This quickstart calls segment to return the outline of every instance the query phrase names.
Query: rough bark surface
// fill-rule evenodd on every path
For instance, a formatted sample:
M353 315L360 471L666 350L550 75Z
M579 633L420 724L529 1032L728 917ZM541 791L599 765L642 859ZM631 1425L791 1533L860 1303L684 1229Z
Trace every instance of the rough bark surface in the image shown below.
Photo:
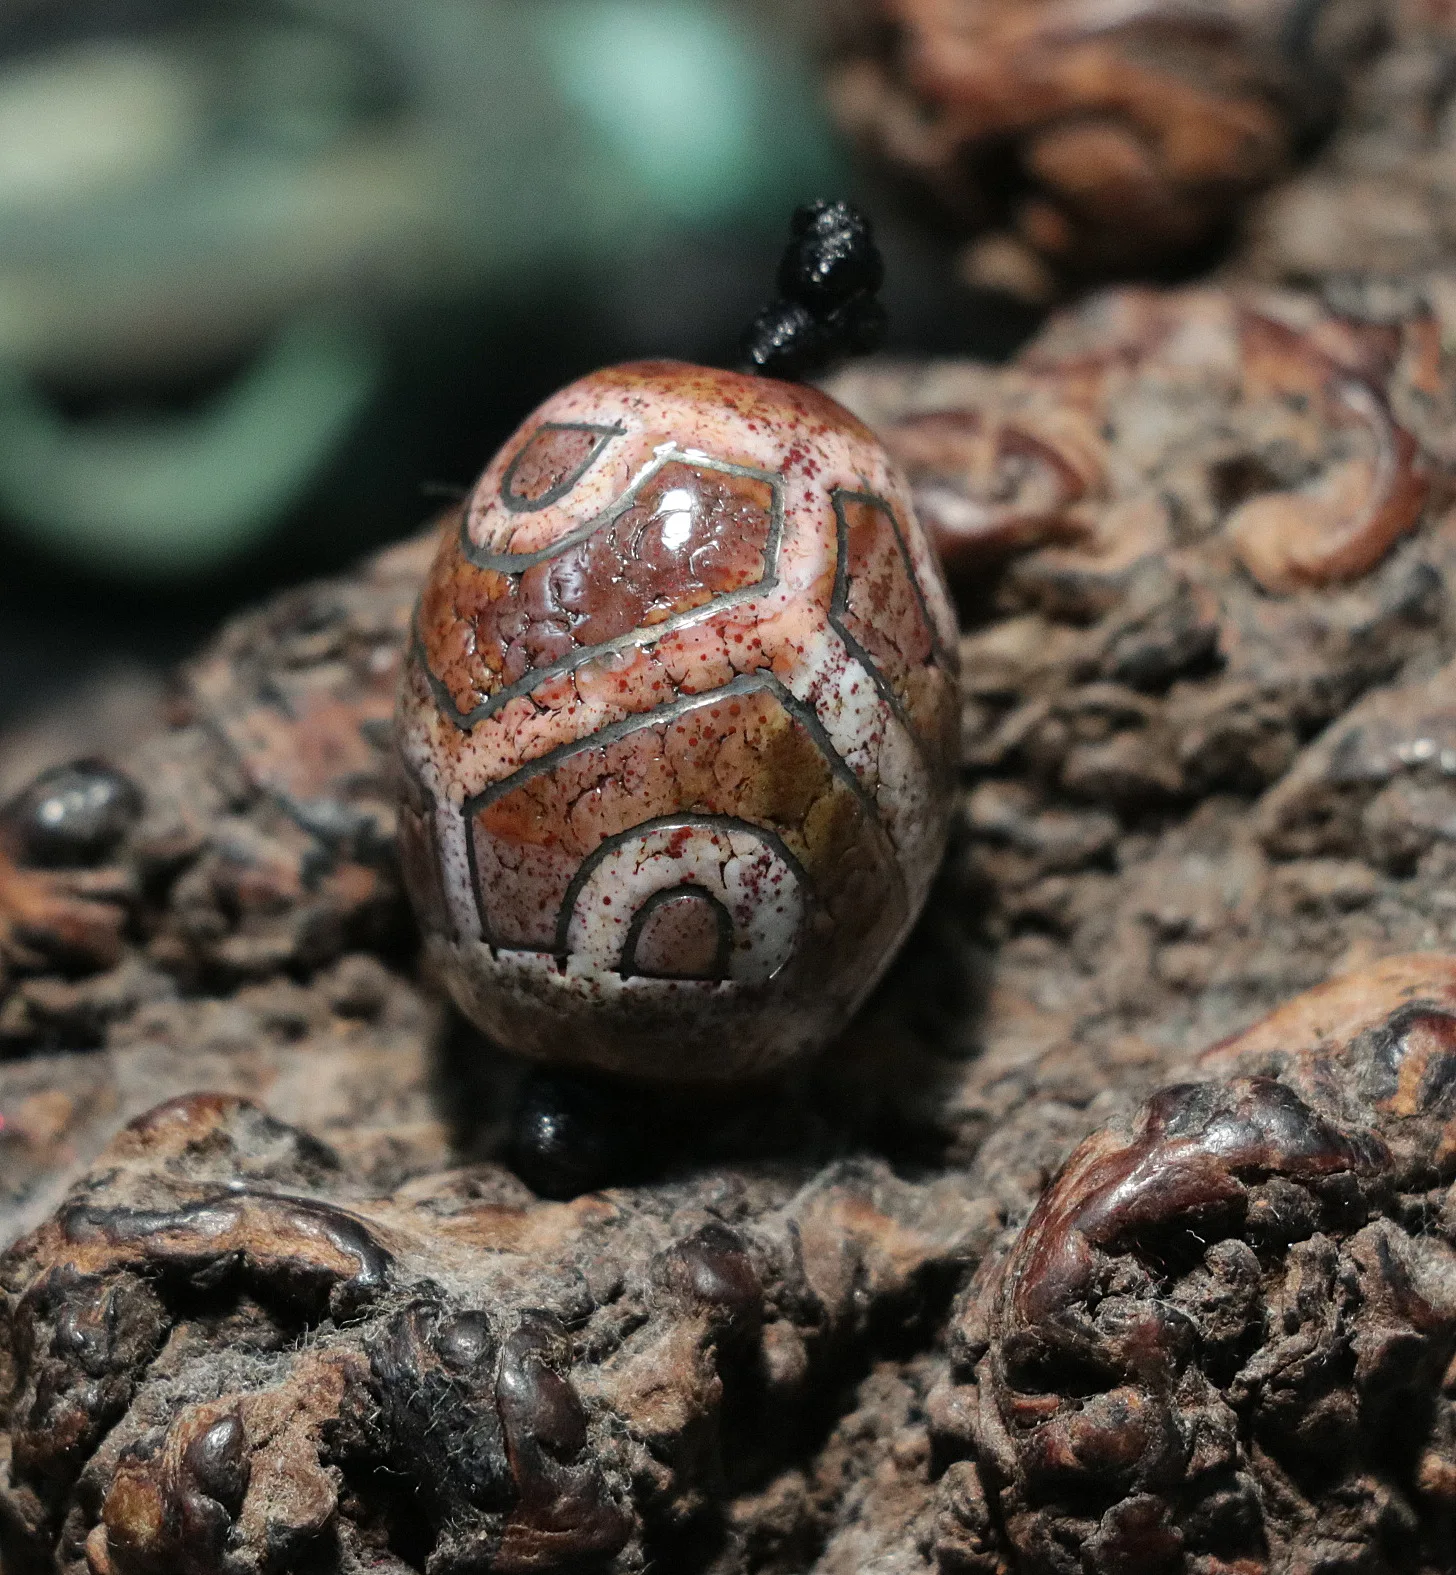
M1076 1149L1008 1249L988 1259L952 1325L953 1377L929 1402L945 1453L975 1461L951 1466L940 1484L936 1550L942 1569L1111 1572L1214 1568L1449 1569L1456 1524L1456 1366L1456 1212L1456 958L1421 955L1388 961L1310 992L1196 1063L1197 1080L1162 1089L1132 1117L1108 1124Z
M1163 1L1122 9L1052 0L825 0L829 99L841 125L880 166L932 205L943 222L970 241L962 260L970 281L1039 300L1087 280L1187 263L1228 233L1256 197L1299 165L1342 108L1350 84L1381 68L1384 31L1400 7L1377 0L1304 8L1279 0L1208 4L1193 10ZM1395 24L1405 32L1444 36L1450 25L1431 8L1419 21L1402 13Z
M1396 294L1411 295L1405 280L1430 272L1448 275L1456 217L1451 171L1456 152L1456 124L1452 117L1456 30L1448 10L1432 0L1404 0L1382 7L1379 42L1349 81L1337 125L1309 162L1251 203L1227 271L1272 281L1299 281L1366 274L1387 278ZM1451 286L1437 282L1435 294L1443 300Z
M170 1094L203 1087L264 1098L275 1115L303 1120L386 1182L416 1166L441 1162L449 1150L448 1126L427 1085L443 1013L407 971L413 940L393 861L394 810L384 747L411 604L432 545L423 539L375 558L354 577L289 593L225 630L213 647L180 675L162 725L111 758L141 792L140 810L81 864L34 858L24 793L0 817L0 1048L1 1108L0 1233L7 1239L42 1215L121 1123Z
M9 1477L3 1504L12 1556L110 1572L289 1568L303 1558L396 1569L427 1556L431 1570L558 1568L593 1560L637 1568L691 1530L702 1510L792 1444L814 1396L858 1344L907 1332L989 1239L996 1212L957 1175L914 1186L868 1157L813 1172L775 1167L542 1205L501 1168L448 1170L372 1197L315 1141L229 1096L193 1095L157 1108L125 1130L84 1187L5 1260L11 1370Z
M1042 302L1095 278L1207 263L1217 251L1226 276L1296 283L1364 275L1385 277L1407 310L1414 276L1436 274L1435 293L1447 297L1456 212L1451 175L1456 129L1452 113L1456 26L1439 0L1387 0L1304 9L1271 0L1240 7L1211 5L1196 14L1158 3L1119 15L1088 5L1053 5L1041 0L824 0L829 98L838 118L878 167L930 205L965 244L960 266L969 282Z
M510 1070L443 1013L423 980L394 876L381 729L426 547L412 546L240 619L184 677L169 726L112 761L141 791L140 811L57 860L19 804L5 818L0 1086L5 1222L0 1511L6 1569L409 1571L679 1568L721 1575L1038 1569L1117 1570L1439 1571L1452 1508L1451 1062L1456 851L1456 544L1438 414L1452 389L1422 306L1392 322L1366 296L1247 298L1195 291L1113 294L1056 323L1009 368L879 368L838 386L898 451L965 592L965 784L960 831L924 920L886 985L820 1067L699 1109L663 1110L652 1176L565 1204L538 1200L495 1157ZM1351 981L1250 1030L1265 1013L1338 973Z

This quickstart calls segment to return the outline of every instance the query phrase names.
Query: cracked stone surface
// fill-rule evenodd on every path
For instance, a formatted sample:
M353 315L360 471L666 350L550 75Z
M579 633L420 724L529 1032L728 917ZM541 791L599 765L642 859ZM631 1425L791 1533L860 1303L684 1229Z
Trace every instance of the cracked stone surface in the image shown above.
M85 862L40 862L21 807L4 818L0 1097L4 1221L0 1529L7 1566L82 1572L667 1568L706 1572L1407 1571L1438 1575L1453 1502L1450 1031L1456 946L1455 532L1439 435L1446 367L1425 357L1427 309L1390 323L1370 298L1115 293L1059 320L1010 367L868 368L837 386L897 452L961 582L965 742L958 828L922 923L826 1069L660 1111L656 1175L564 1204L537 1200L497 1158L510 1070L447 1014L422 973L395 876L381 731L428 542L243 617L183 675L167 724L110 762L142 789L141 813Z

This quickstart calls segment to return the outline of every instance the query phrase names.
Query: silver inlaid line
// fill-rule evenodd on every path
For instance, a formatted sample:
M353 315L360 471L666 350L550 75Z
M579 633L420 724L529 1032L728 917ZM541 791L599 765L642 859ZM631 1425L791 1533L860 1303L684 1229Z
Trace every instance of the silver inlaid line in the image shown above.
M483 937L496 949L532 950L536 948L506 947L492 938L477 866L474 820L484 810L534 777L549 773L565 761L588 750L600 749L640 732L672 722L693 711L752 693L770 693L810 737L834 777L854 796L879 846L880 859L903 891L903 873L874 798L838 750L812 707L792 694L775 675L763 670L741 675L720 688L702 694L683 696L656 708L612 723L583 739L570 740L528 762L498 782L465 799L462 808L466 832L467 859ZM748 821L744 822L766 837L777 834ZM635 834L641 826L618 835Z
M575 487L596 462L613 438L624 435L626 429L618 425L601 425L590 423L544 422L534 430L511 461L502 478L499 489L500 502L509 512L521 514L542 511L558 501ZM585 432L597 435L595 444L573 472L534 500L513 493L511 486L518 467L529 453L539 435L547 432ZM480 488L478 481L472 493Z
M432 670L418 628L417 608L413 635L414 645L441 714L462 731L469 731L518 697L529 694L551 679L628 648L649 649L669 635L711 620L728 609L762 596L778 587L784 516L782 483L776 474L709 458L694 452L674 449L663 453L610 509L537 554L523 556L491 554L470 544L466 517L462 517L460 536L462 554L473 564L507 574L520 574L536 563L559 554L599 530L608 528L635 503L638 493L666 463L679 462L761 481L771 488L769 532L763 548L763 572L751 583L651 625L642 625L609 640L582 647L550 663L532 669L467 711L460 711L449 691Z
M881 510L888 520L914 597L923 619L937 665L944 666L944 654L894 510L887 500L870 492L835 489L832 498L836 521L837 555L834 586L829 612L829 621L850 651L867 671L877 691L913 740L923 750L924 744L892 682L847 626L849 582L848 551L848 522L845 510L845 503L862 503Z
M659 831L698 829L727 834L733 832L748 835L771 849L793 873L809 905L817 900L802 864L776 832L739 817L687 812L657 817L607 837L585 859L574 875L564 894L558 917L554 953L559 960L569 956L568 932L581 892L599 865L615 851L630 842Z
M732 917L721 900L706 888L694 882L684 882L652 892L633 916L622 948L618 971L622 977L675 978L720 981L728 976L734 936ZM651 973L636 966L636 953L644 928L655 911L680 897L708 903L716 928L715 951L708 973L667 975Z

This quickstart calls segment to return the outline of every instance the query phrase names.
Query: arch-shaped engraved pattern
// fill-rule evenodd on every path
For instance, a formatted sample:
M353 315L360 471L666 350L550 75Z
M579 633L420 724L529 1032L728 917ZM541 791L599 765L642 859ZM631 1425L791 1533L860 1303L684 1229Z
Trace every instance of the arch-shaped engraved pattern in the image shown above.
M461 517L460 542L463 555L476 566L512 576L561 555L580 542L611 526L620 516L626 513L664 468L674 463L759 482L769 487L774 495L768 557L777 572L777 549L782 530L783 512L782 483L779 474L722 460L691 450L672 447L661 450L608 509L533 553L494 552L476 545L469 536L469 510ZM777 580L766 578L757 584L771 587Z
M837 535L836 571L829 615L831 624L868 673L879 694L912 736L925 744L925 730L913 714L909 692L914 669L946 666L946 658L895 511L886 499L870 492L835 489L832 495ZM882 606L880 618L870 619L856 603L860 594L899 604Z
M775 832L736 816L688 813L659 817L606 838L583 862L566 891L558 919L555 954L561 962L570 957L597 969L633 976L634 948L653 906L690 891L706 897L723 916L718 971L698 976L705 980L752 984L767 982L785 966L798 947L804 919L814 906L808 877L798 859Z
M466 849L481 935L493 949L569 952L567 932L571 885L596 854L596 846L582 856L567 852L569 841L583 835L561 819L563 803L575 805L597 793L597 781L617 782L625 772L635 773L641 785L625 798L629 808L656 801L670 820L689 813L704 825L729 812L761 837L782 840L773 824L780 810L761 804L747 819L737 788L718 788L711 766L726 741L740 747L745 725L765 736L780 728L776 761L791 794L808 794L804 802L790 807L778 823L795 829L816 795L825 798L823 826L838 826L848 858L829 853L818 877L802 876L807 900L826 900L838 923L854 929L854 919L838 914L835 893L868 864L889 907L904 905L904 877L873 797L834 746L815 712L767 671L757 669L713 691L680 698L549 750L465 801ZM614 828L606 838L636 835L641 825L657 823L650 810L640 823ZM825 893L814 890L815 878L828 879ZM708 791L690 786L695 772ZM531 783L549 777L539 790Z
M552 678L629 647L651 645L671 633L712 618L727 609L773 590L779 584L779 563L784 524L783 482L779 474L715 459L696 451L666 447L608 510L538 552L521 555L491 552L476 546L469 538L469 512L462 515L459 531L459 551L473 566L504 575L516 582L531 569L561 557L593 536L612 530L671 466L689 467L696 473L716 474L759 485L767 492L767 520L758 570L732 590L715 592L696 604L605 638L579 644L554 659L538 662L467 711L462 711L433 669L417 622L414 639L419 659L439 709L456 727L466 732L490 717L512 700L529 693Z
M548 508L569 493L592 467L613 438L623 435L624 430L621 426L586 423L544 422L532 432L510 463L501 480L499 494L500 503L511 513L532 513ZM545 477L552 477L545 488L533 496L528 490L516 490L524 472L543 463L547 466L557 463L558 472L545 471ZM547 458L540 452L554 443L564 453ZM572 444L570 440L578 437L584 441Z
M624 977L683 978L718 981L728 976L734 935L733 919L723 901L705 888L691 881L654 891L639 908L630 922L617 971ZM660 951L671 952L674 937L655 938L656 929L672 923L680 911L690 907L695 915L706 914L713 926L713 953L701 967L665 964L654 966L650 954L655 943Z

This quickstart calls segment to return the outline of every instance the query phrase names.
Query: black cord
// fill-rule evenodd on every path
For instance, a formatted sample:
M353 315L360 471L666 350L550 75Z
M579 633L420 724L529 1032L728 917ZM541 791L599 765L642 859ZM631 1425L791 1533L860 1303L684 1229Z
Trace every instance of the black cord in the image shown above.
M780 263L777 279L779 296L756 316L741 340L745 370L788 380L802 380L822 373L837 361L878 350L884 339L888 317L876 294L884 279L884 263L874 242L871 221L848 202L821 200L796 210L792 222L792 239Z

